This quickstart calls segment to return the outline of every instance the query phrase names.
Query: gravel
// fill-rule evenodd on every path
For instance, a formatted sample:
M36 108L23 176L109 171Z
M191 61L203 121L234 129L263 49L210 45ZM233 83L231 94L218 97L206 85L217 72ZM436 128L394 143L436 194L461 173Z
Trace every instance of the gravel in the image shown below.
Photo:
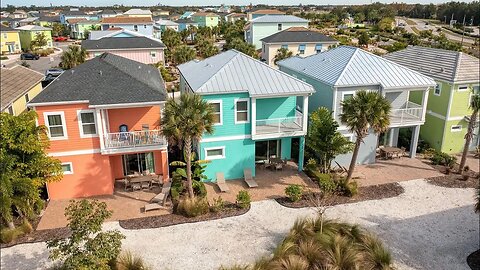
M413 180L400 183L406 192L397 197L335 206L327 210L327 217L363 225L380 236L393 253L398 269L468 269L465 258L479 247L479 215L473 212L474 189L445 188L429 184L423 180ZM272 199L253 203L250 211L244 215L217 220L161 228L138 230L124 230L115 222L105 223L105 229L118 229L127 236L122 247L140 255L155 269L217 269L222 265L242 264L252 262L259 257L270 254L273 249L282 239L297 218L314 215L314 211L308 208L296 209L282 207ZM51 265L44 243L22 244L1 251L1 269L43 269Z

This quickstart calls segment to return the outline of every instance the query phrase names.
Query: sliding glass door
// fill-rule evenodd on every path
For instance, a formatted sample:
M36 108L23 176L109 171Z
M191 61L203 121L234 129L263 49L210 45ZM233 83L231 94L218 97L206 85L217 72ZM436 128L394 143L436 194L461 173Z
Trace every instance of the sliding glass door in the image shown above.
M124 175L129 175L137 173L140 174L148 170L151 173L155 172L154 163L154 159L153 152L147 152L149 153L126 154L122 156L122 159L124 171Z
M255 160L258 161L265 161L270 160L268 159L272 157L276 157L280 158L281 156L281 144L280 140L271 140L267 141L259 141L255 142Z

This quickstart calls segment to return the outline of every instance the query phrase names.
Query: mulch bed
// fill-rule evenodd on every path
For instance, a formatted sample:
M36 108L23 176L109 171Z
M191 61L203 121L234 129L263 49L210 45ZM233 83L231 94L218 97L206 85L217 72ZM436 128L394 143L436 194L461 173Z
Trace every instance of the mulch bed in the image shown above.
M220 219L228 217L237 216L242 215L249 211L250 208L243 209L234 204L226 204L224 209L220 212L210 212L207 214L191 218L176 214L171 214L156 216L140 218L125 220L120 220L119 223L120 226L125 229L146 229L153 228L166 227L179 224L190 223Z
M359 187L358 194L352 197L336 195L328 200L332 202L331 205L345 204L359 202L369 200L374 200L395 197L405 192L401 184L395 183L386 183L388 184L375 185L371 186ZM305 196L299 201L295 202L291 202L288 197L277 198L276 201L283 206L293 208L313 207L314 206L307 196Z
M462 173L469 176L468 180L464 180L463 175L455 173L458 168L454 168L449 174L446 174L445 166L435 165L428 164L440 172L444 174L443 176L432 177L426 179L428 183L439 186L443 187L452 188L475 188L479 186L479 180L480 174L470 170L467 172Z
M480 249L470 254L467 258L467 263L472 270L480 270Z

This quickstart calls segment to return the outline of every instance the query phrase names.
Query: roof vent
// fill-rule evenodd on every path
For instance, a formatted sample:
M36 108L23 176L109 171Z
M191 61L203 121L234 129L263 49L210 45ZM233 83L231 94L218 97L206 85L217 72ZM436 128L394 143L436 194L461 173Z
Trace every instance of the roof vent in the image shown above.
M73 74L75 70L71 69L71 74Z
M141 66L139 64L138 69L141 69Z
M99 73L101 77L103 74L103 73L100 69Z

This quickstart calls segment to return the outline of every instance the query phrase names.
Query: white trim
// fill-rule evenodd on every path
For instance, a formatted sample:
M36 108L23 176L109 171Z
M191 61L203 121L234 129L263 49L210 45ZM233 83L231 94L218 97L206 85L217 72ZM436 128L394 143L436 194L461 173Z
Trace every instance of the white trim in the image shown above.
M234 100L234 123L237 124L242 124L249 123L250 121L250 102L249 98L238 98ZM238 121L237 118L237 112L238 114L237 107L237 102L242 102L245 101L247 102L247 120L245 121ZM240 111L243 112L245 111Z
M58 111L54 112L45 112L43 113L45 126L47 127L47 132L48 136L51 141L58 140L67 140L68 138L67 129L66 124L64 111ZM50 131L50 127L48 119L49 118L47 117L52 115L60 115L61 117L62 124L63 136L59 137L51 137Z
M82 109L84 110L77 110L77 116L79 128L80 137L83 138L88 138L97 137L99 136L98 127L98 123L97 119L96 112L95 110L86 110ZM83 123L81 119L81 114L83 113L92 113L94 118L95 132L95 134L84 134L83 129ZM90 124L92 123L87 123Z
M346 134L342 134L343 137L347 138L350 142L354 142L354 134L352 133L348 133Z
M458 85L457 91L459 92L463 92L468 91L469 88L467 84L460 84L462 85ZM462 88L464 87L466 88L461 90L460 88Z
M101 149L86 149L84 150L79 150L60 152L56 152L48 153L48 155L53 157L72 156L79 155L94 154L102 152L99 150Z
M142 48L144 47L140 47L138 48L126 48L114 49L104 48L88 49L87 52L90 53L108 52L111 51L142 51L159 50L163 50L166 48L164 47L150 47ZM98 38L97 40L99 40Z
M224 159L226 157L225 152L225 146L217 146L219 147L214 147L204 148L205 160L209 160ZM209 151L212 150L220 150L222 151L222 155L210 156L210 158L207 154L208 150Z
M253 137L250 135L235 135L237 136L233 136L215 137L202 139L201 138L200 143L217 142L222 141L243 140L246 139L250 139Z
M307 132L308 124L308 115L309 109L308 104L309 100L309 96L307 95L308 96L303 96L303 106L302 110L303 115L302 124L303 131L306 133Z
M28 103L27 105L28 107L39 106L52 106L56 105L77 104L89 103L89 100L80 100L78 101L68 101L52 102L34 103ZM60 77L59 75L57 78ZM45 87L44 91L46 89Z
M124 108L143 107L156 105L160 105L166 103L166 101L155 101L153 102L148 102L128 103L111 104L101 105L89 105L89 108Z
M64 162L60 164L63 165L69 165L70 167L70 171L66 171L66 172L62 170L64 175L68 174L72 174L74 173L73 170L73 166L72 162Z
M252 96L251 101L252 104L251 109L252 107L251 115L252 119L253 119L251 127L251 132L252 136L256 135L256 98L253 98Z
M437 83L437 84L434 88L433 94L436 96L441 96L442 89L442 85L441 83ZM438 86L439 93L438 94L436 93L437 89Z
M102 115L103 110L97 109L95 109L96 120L97 118L100 122L102 124L98 127L97 128L98 135L100 138L100 148L103 149L105 148L104 144L104 132L106 132L104 129L105 119ZM97 120L96 121L98 124Z
M452 125L450 129L451 132L461 132L463 130L463 126L461 125ZM455 129L453 128L457 128L460 127L460 129Z
M464 120L465 118L465 116L458 116L454 117L450 117L446 120L449 121L457 121Z
M223 102L220 98L220 100L208 100L207 102L211 104L214 103L218 103L220 104L219 109L220 107L220 123L215 123L214 126L219 126L223 125ZM217 114L215 111L214 114Z
M461 116L449 117L447 118L442 115L439 114L431 111L430 109L427 113L430 115L443 120L446 121L459 121L464 119L465 117L466 116Z
M444 116L434 112L430 110L429 110L426 112L430 115L443 120L447 120L446 119Z

